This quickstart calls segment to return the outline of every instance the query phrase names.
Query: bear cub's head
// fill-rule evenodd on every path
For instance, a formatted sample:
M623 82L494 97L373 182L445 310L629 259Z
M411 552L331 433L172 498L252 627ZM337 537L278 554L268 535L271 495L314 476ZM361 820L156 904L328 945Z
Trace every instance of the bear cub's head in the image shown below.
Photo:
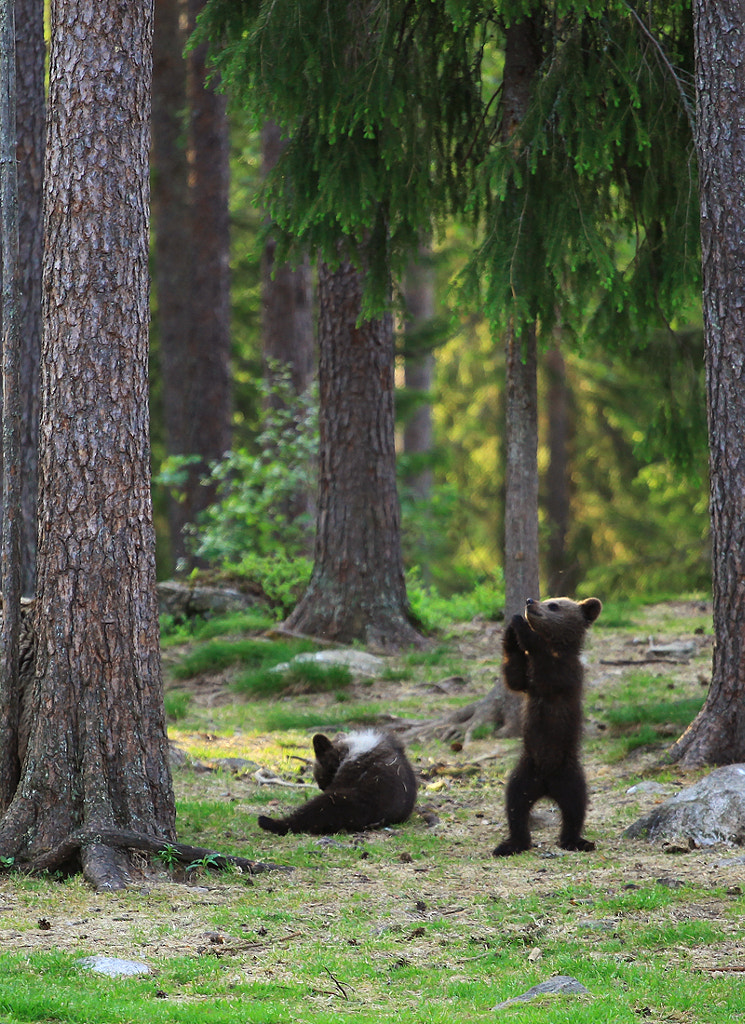
M552 648L567 651L579 650L582 646L587 629L598 617L602 609L602 602L596 598L589 598L578 602L565 597L539 601L529 598L526 603L526 618L531 628Z
M338 742L333 741L323 734L315 734L312 739L315 757L315 762L313 768L313 774L316 782L321 790L326 790L335 777L341 762L347 751L345 746Z

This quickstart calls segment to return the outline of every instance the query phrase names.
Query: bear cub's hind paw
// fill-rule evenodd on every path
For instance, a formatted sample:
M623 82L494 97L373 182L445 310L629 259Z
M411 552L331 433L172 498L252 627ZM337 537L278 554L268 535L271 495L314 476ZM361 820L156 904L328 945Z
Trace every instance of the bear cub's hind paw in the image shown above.
M578 839L559 843L560 847L568 851L589 852L594 851L596 847L595 843L579 837Z
M260 815L258 818L258 824L261 828L274 834L282 836L287 834L289 830L287 825L282 820L276 820L264 815Z
M508 838L498 845L492 852L493 857L502 857L515 855L524 852L529 849L529 846L519 844Z

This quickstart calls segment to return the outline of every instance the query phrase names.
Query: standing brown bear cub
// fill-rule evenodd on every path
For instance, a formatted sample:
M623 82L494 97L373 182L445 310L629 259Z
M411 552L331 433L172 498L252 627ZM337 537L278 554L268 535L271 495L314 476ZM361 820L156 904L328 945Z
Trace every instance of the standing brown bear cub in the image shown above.
M493 852L494 856L509 856L530 848L529 813L538 798L548 797L557 802L563 821L558 845L567 850L591 851L596 846L581 836L587 805L587 787L579 756L582 728L582 699L583 671L580 655L587 629L598 617L602 608L601 601L593 597L577 603L565 597L540 602L528 598L525 617L515 614L505 631L503 642L504 659L503 668L506 685L511 689L526 694L523 709L523 749L519 760L508 781L506 799L509 838L500 843Z

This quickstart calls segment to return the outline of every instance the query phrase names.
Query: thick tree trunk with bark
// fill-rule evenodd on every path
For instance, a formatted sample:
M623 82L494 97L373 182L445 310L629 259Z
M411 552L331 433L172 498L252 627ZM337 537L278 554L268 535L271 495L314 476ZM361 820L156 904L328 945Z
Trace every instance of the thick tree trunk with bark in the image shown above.
M152 0L135 0L125 5L53 1L45 201L44 322L40 464L39 565L35 624L38 640L32 726L22 776L12 802L0 824L0 853L29 865L79 831L87 830L79 858L87 878L99 887L117 888L127 880L127 855L95 837L98 829L126 829L168 840L174 837L175 816L164 716L155 584L154 541L149 486L148 357L148 172L152 23Z
M308 589L286 623L288 629L344 642L359 640L382 649L423 642L412 621L407 601L400 541L400 514L396 487L394 423L394 344L391 317L359 322L363 289L361 272L346 262L335 272L323 264L319 273L319 354L320 422L319 489L314 569Z
M704 708L670 753L685 766L745 762L745 58L745 27L740 0L695 0L694 25L696 51L697 127L701 213L702 263L710 457L710 507L712 526L714 649L712 682Z
M20 331L20 374L22 382L21 456L23 469L21 489L21 589L29 598L34 594L36 577L39 392L42 313L41 272L43 227L42 207L45 119L45 49L42 0L16 0L17 134L17 150L19 197L19 253L20 275L19 315Z

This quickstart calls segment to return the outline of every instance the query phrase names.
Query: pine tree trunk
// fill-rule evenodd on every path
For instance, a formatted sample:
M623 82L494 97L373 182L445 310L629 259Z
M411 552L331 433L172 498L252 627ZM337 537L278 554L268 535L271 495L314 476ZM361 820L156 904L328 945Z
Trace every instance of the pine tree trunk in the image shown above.
M538 499L537 445L538 441L537 392L537 353L535 324L524 324L520 330L514 313L511 317L506 338L506 427L505 550L505 616L507 621L515 614L522 614L528 597L539 599ZM536 19L527 18L507 28L505 43L505 63L503 76L501 133L503 141L509 141L525 117L540 58L538 23ZM514 282L517 299L520 292L520 280Z
M428 397L431 393L435 367L435 360L433 352L422 344L422 336L432 324L435 309L434 276L429 247L423 247L418 257L411 261L404 281L403 290L406 313L405 332L406 354L404 364L404 383L408 392L424 397L418 403L405 423L403 435L404 454L425 457L431 453L433 436L431 404ZM431 467L424 467L412 474L407 481L415 497L423 501L430 500L433 478Z
M538 527L537 406L537 352L535 326L529 324L517 338L513 324L508 332L506 367L507 401L506 406L505 591L505 620L524 612L526 599L539 597Z
M135 0L125 5L53 0L45 203L44 316L40 466L40 541L35 625L38 639L33 721L23 773L13 800L0 825L0 852L27 865L83 827L92 832L79 857L86 876L95 886L117 888L129 877L125 853L95 841L95 829L121 828L169 839L174 836L175 816L165 727L155 591L154 542L149 486L148 359L148 280L149 130L152 26L152 0Z
M154 289L157 302L156 315L161 386L161 403L165 448L168 455L190 455L190 411L192 367L187 356L192 317L191 310L194 245L191 230L191 208L189 187L186 74L186 65L183 53L187 38L183 17L183 0L155 0L152 114L152 213L154 229ZM187 518L183 505L175 496L169 496L168 513L169 520L170 560L174 563L184 555L182 531Z
M172 561L188 558L183 530L214 498L214 491L200 482L210 462L221 457L231 446L232 390L230 368L229 192L229 141L225 99L208 80L204 45L188 53L186 62L181 53L205 0L157 0L157 23L154 104L154 202L159 336L163 393L163 412L168 455L196 455L200 459L188 468L182 494L168 506Z
M45 111L45 47L42 3L38 0L16 0L17 132L17 150L19 193L19 258L21 279L19 303L21 379L23 383L22 396L21 448L23 469L21 491L21 589L29 597L35 593L36 572L39 402L39 367L41 343L41 272L43 221L42 210L42 188L44 157Z
M745 762L745 263L742 256L745 237L745 31L740 0L695 0L694 11L698 113L697 128L701 214L703 293L710 457L710 507L712 523L714 646L712 683L703 710L670 753L685 766Z
M287 263L276 265L276 241L270 229L266 235L262 256L262 347L264 380L270 385L276 380L275 375L289 372L294 394L301 395L312 385L315 368L315 343L313 321L313 292L310 262L307 256L297 268ZM302 516L309 522L313 521L315 495L311 487L299 488L278 511L290 524ZM284 147L279 126L270 120L263 126L261 135L262 151L262 171L265 176L275 167ZM271 389L265 401L269 408L280 408L283 400ZM313 529L309 525L305 537L305 553L311 558L313 546ZM277 458L282 459L281 451L276 453Z
M509 621L514 614L523 614L527 597L539 599L538 492L537 348L535 323L517 324L515 312L510 315L506 339L505 520L504 576L505 580L505 620ZM525 117L540 58L538 25L536 19L527 18L506 29L505 62L503 75L501 136L506 141L510 140ZM504 697L505 719L503 734L519 735L521 698L507 690ZM519 299L520 281L514 281L515 297Z
M191 340L194 375L191 384L191 451L202 455L206 463L223 455L231 448L232 382L230 370L230 245L229 220L230 146L225 95L217 90L206 66L207 47L205 43L188 54L188 84L191 125L190 169L192 180L193 233L195 250ZM199 488L187 498L187 505L191 505L191 518L214 498L207 488ZM188 0L190 32L206 0Z
M400 515L396 488L394 425L394 343L391 317L360 322L363 277L347 262L335 271L323 264L319 273L319 357L320 419L319 490L314 569L306 594L286 622L286 628L343 642L358 640L384 649L422 642L413 625L407 602L400 539Z
M560 595L573 596L576 585L576 566L570 565L567 549L571 505L570 476L571 395L567 379L565 362L560 348L556 346L546 353L545 364L547 380L548 432L549 461L545 481L545 507L548 530L547 563L548 593L556 596Z
M302 394L312 382L315 365L315 351L313 326L312 277L309 260L295 268L288 264L277 265L275 259L276 242L270 232L265 241L262 262L262 348L266 376L270 363L278 363L290 370L295 394ZM274 122L267 122L262 129L262 168L264 176L275 167L284 146L279 127Z

